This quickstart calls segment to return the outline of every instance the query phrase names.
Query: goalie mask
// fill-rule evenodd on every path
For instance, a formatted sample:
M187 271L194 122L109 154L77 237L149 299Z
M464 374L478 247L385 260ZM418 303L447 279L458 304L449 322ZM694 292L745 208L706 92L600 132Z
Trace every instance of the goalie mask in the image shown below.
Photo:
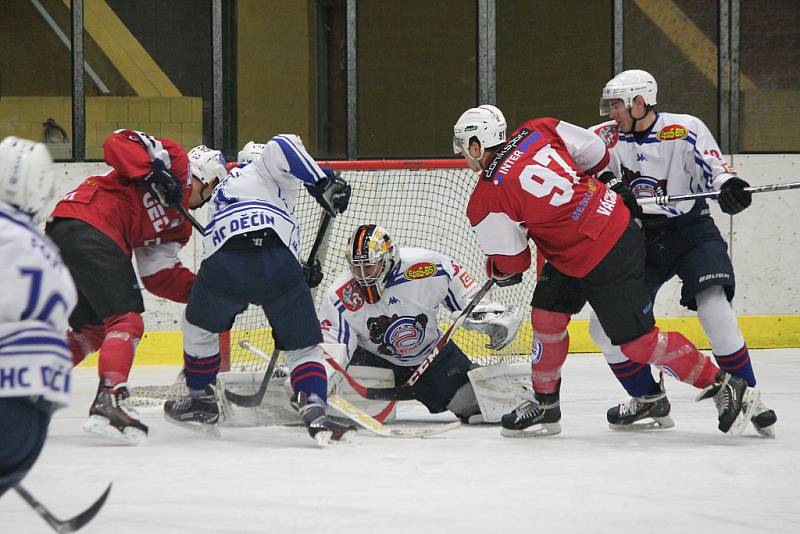
M353 276L364 294L365 300L373 305L379 301L383 292L391 272L397 261L398 255L397 247L381 226L373 225L360 225L349 240L346 251L346 258Z

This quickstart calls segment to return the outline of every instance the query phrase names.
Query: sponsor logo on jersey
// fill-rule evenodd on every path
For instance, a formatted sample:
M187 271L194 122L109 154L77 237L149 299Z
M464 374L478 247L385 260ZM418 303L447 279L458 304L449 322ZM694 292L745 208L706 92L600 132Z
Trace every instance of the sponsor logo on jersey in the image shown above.
M165 210L158 201L154 197L148 190L142 197L143 205L156 233L157 233L170 227L170 220L166 215Z
M474 285L475 284L475 280L468 272L464 271L459 278L462 284L465 289L470 287Z
M352 279L336 290L336 294L347 310L354 312L361 308L365 302L361 294L361 291L357 283Z
M655 137L661 141L679 140L688 137L688 129L678 124L674 124L672 125L666 126L659 131Z
M457 275L461 270L461 266L456 262L452 260L451 261L451 266L455 275Z
M330 330L332 326L332 322L327 319L325 319L320 322L320 326L321 330L326 332L330 331Z
M500 174L496 183L501 183L502 176L501 172L507 172L509 167L504 167L501 169L503 162L513 154L519 150L525 151L530 145L541 137L541 133L530 130L524 127L519 133L509 140L506 143L502 148L497 151L487 166L483 173L483 180L493 180L495 172ZM516 161L520 156L515 156Z
M370 341L378 346L378 353L404 359L405 355L413 354L416 349L421 346L425 337L425 330L429 319L424 313L416 316L400 316L395 314L390 317L385 315L381 315L377 317L371 317L367 319L367 325Z
M593 196L593 192L589 191L583 196L571 216L573 221L578 221L582 216L591 199Z
M618 126L615 124L606 124L595 130L596 135L600 137L608 148L613 148L616 144L618 140Z
M435 275L437 271L437 267L433 263L427 262L421 262L413 265L404 272L404 277L410 280L417 280L426 278Z
M637 153L636 158L637 162L646 161L647 161L647 159L645 155L641 153Z
M400 300L393 296L388 299L388 305L396 304L400 302Z

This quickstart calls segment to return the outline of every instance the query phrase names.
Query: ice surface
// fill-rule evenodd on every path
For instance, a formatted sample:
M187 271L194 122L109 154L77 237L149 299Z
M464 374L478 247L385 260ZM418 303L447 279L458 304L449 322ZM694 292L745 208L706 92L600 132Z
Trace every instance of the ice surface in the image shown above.
M677 427L669 430L636 434L610 431L605 422L605 410L625 397L600 355L570 355L562 376L562 435L536 439L501 438L498 426L464 427L440 436L418 440L384 439L361 432L356 445L318 449L302 427L224 429L221 441L205 438L165 423L156 409L141 414L151 430L148 445L135 447L113 444L83 433L81 427L97 384L94 369L78 369L74 374L74 404L55 416L44 452L23 484L60 518L71 517L90 505L110 480L115 484L104 510L81 532L124 533L399 533L683 533L696 532L755 533L800 532L800 402L796 391L800 378L800 349L751 351L764 401L778 413L777 440L759 439L751 427L740 437L725 436L717 430L714 402L694 403L695 389L671 380L667 384ZM0 533L47 533L50 528L15 494L9 491L0 502ZM173 367L135 367L131 385L170 383L177 372ZM449 415L431 416L419 405L411 403L400 408L400 421L453 420Z

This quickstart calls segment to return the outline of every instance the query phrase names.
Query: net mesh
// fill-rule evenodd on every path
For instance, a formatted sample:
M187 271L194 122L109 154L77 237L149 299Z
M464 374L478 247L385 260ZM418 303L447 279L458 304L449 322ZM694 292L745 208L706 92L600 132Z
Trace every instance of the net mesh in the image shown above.
M321 285L314 290L315 305L319 308L327 284L347 268L344 249L352 233L359 225L372 223L382 225L399 247L411 246L431 249L447 255L461 264L481 283L484 278L484 256L466 217L466 206L477 179L476 175L455 161L450 168L426 168L424 162L397 162L399 168L383 169L370 168L375 162L349 162L350 166L362 164L365 168L349 168L338 172L353 188L348 210L331 221L327 240L318 253L325 277ZM237 344L245 338L268 353L274 349L268 323L261 308L252 306L238 317L231 332L231 370L260 370L266 367L265 362ZM461 329L454 336L455 343L475 362L486 365L503 361L511 363L527 362L530 358L531 334L528 320L524 320L516 341L500 351L485 348L489 337L478 332ZM309 195L302 194L294 213L302 228L301 259L307 258L322 217L322 209ZM535 276L528 275L521 284L505 288L495 287L484 300L517 306L526 319L529 315ZM444 332L454 319L444 305L440 310L439 323Z
M335 168L353 188L348 210L331 221L327 239L320 248L317 255L325 274L322 284L313 291L315 306L319 308L326 287L337 275L346 269L345 248L351 233L361 224L375 223L383 226L399 247L410 246L432 249L448 256L460 263L481 284L485 278L484 269L485 258L466 217L466 205L478 177L458 162L438 162L413 161L397 162L330 162L328 166ZM519 307L524 319L517 338L501 351L494 351L486 347L489 339L485 334L461 328L452 338L469 358L482 365L529 362L532 335L528 319L535 276L528 273L521 284L504 288L494 287L484 300ZM268 321L260 308L251 306L238 316L230 333L229 347L222 347L223 353L229 348L229 371L254 372L266 370L267 362L240 346L239 341L247 340L262 351L271 355L274 346ZM313 198L302 191L294 213L301 227L301 258L305 260L310 252L322 215L322 210ZM141 405L186 393L185 387L180 377L175 384L159 388L147 387L133 388L134 403ZM443 332L449 327L453 319L446 307L442 305L438 321ZM392 168L376 168L390 164Z

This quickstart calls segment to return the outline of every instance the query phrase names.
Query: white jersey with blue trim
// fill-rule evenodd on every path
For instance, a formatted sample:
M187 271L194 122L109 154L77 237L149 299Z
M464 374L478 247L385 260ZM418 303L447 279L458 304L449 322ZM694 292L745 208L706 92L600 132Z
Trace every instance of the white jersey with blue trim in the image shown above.
M452 312L463 309L479 289L477 282L461 265L442 254L421 248L401 247L398 261L392 270L380 300L374 304L365 302L350 271L340 274L326 292L319 314L324 343L341 343L347 346L348 363L357 346L377 355L398 366L416 366L431 351L442 334L437 318L440 305L444 305Z
M638 199L663 195L677 195L713 191L718 191L723 183L737 174L723 158L720 149L706 125L698 118L687 114L657 113L656 120L647 135L637 140L632 133L619 133L616 121L609 121L589 128L605 141L611 158L609 166L616 176L624 178ZM644 213L654 215L679 216L691 210L696 201L689 200L662 206L653 204L644 206Z
M32 224L28 216L5 204L0 202L0 274L0 397L39 397L59 405L68 405L72 358L66 342L68 319L77 302L77 291L68 270L62 261L57 247Z
M273 137L266 145L261 157L246 165L234 168L215 189L212 198L210 220L204 231L204 252L206 257L212 255L232 236L265 229L272 228L297 258L300 250L300 229L293 213L302 184L314 184L325 175L321 168L307 152L298 136L285 134Z

